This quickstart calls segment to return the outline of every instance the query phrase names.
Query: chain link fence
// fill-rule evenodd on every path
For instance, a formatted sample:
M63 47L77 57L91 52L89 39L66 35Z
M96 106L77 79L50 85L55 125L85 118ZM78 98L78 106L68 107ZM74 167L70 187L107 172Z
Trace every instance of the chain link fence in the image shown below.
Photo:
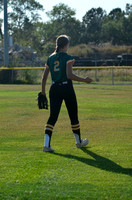
M132 85L132 67L74 67L73 70L74 73L79 76L84 77L88 76L94 80L93 84L110 84L114 85L118 84L123 85ZM34 67L25 67L21 68L0 68L0 83L7 84L7 83L18 84L40 84L42 78L44 67ZM50 85L52 81L50 76L50 74L47 81Z
M114 85L119 84L124 85L124 84L128 85L132 85L132 67L129 68L125 67L121 68L111 67L105 67L107 68L103 68L97 69L99 68L92 69L94 68L88 69L78 69L74 70L75 74L77 74L79 76L84 76L82 77L88 76L93 79L95 84L109 84Z
M84 77L88 76L92 78L94 80L93 84L132 84L132 54L128 53L121 54L117 53L104 52L101 54L98 53L90 54L88 58L79 57L75 56L74 57L76 61L75 64L74 73L80 76ZM10 69L6 69L2 67L4 65L3 60L3 49L0 50L0 83L7 84L7 83L18 84L40 84L43 72L43 67L50 53L46 53L43 55L39 55L33 50L29 47L27 47L23 48L17 45L15 45L10 49L9 53L10 63ZM51 79L49 75L48 82L49 83L51 83ZM26 66L32 66L30 67L26 68L28 67Z

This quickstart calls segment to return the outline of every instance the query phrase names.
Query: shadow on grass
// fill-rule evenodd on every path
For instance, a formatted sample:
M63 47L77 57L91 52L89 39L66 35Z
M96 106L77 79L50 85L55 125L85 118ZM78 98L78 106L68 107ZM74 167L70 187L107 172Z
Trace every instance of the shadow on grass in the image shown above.
M107 158L101 156L85 148L80 149L85 153L91 156L91 157L95 159L92 159L86 158L73 155L67 154L63 154L54 152L53 154L56 155L64 157L69 159L73 159L77 160L86 164L100 169L103 170L111 172L124 174L132 176L132 168L124 168L112 161Z

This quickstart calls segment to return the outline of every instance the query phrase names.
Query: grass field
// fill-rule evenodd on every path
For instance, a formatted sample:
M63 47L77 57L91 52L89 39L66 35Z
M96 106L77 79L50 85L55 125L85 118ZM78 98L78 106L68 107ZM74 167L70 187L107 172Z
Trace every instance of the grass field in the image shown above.
M75 85L76 92L78 97L79 115L83 138L88 137L90 141L88 148L76 149L74 137L70 128L70 123L65 106L63 104L58 122L55 127L52 140L52 146L56 149L56 153L42 153L43 143L44 127L49 115L49 111L42 110L38 110L36 98L41 86L31 85L0 85L0 200L71 200L75 199L94 200L132 200L132 151L131 143L132 139L132 86L115 86Z

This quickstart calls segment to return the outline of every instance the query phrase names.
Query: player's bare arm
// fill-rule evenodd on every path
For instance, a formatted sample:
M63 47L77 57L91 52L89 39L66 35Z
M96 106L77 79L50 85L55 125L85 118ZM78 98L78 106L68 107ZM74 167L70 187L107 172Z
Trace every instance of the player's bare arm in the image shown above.
M45 93L46 84L49 73L49 68L46 67L43 74L42 81L42 94L45 95L46 91Z
M39 109L48 109L48 100L46 96L45 87L46 89L46 83L48 76L49 72L49 68L47 67L46 67L43 74L42 81L42 89L40 93L38 93L38 105Z
M67 63L66 71L68 79L72 79L71 80L80 82L91 83L93 80L92 79L88 77L84 78L78 76L74 74L72 69L73 65L73 62L69 63Z

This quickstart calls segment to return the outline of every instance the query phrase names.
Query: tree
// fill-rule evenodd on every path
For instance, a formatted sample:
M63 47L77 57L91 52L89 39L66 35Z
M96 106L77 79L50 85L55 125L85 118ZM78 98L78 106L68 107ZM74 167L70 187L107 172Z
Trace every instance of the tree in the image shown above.
M8 0L8 7L10 8L10 12L8 13L8 17L9 33L15 35L14 39L16 40L14 41L19 43L17 39L18 37L19 39L23 36L21 33L22 31L24 35L24 32L29 31L30 33L30 30L31 26L27 26L27 25L31 24L30 25L39 20L40 16L38 13L38 10L43 10L43 6L38 2L35 0ZM3 8L3 0L0 0L0 9L2 12ZM26 27L26 30L25 28L25 24L27 24Z
M10 30L13 30L16 26L18 29L22 29L24 27L25 21L26 20L30 21L32 23L37 22L40 17L39 13L38 15L38 10L43 10L43 6L38 2L35 0L10 0L9 3L10 7L11 5L12 10L9 14L9 18Z
M3 21L0 17L0 33L1 39L3 37L2 34L2 23ZM3 0L0 0L0 13L3 9Z
M3 4L3 2L5 1L1 0L0 1L0 13L3 9L4 2Z
M108 16L110 20L119 20L123 17L124 17L125 12L123 11L119 8L116 8L114 9L110 12Z
M2 29L0 25L0 39L4 38L3 37L2 33Z
M36 0L8 0L8 6L10 7L8 16L9 28L9 34L13 35L14 42L19 45L26 46L30 46L38 52L45 52L50 51L55 48L55 38L62 34L66 34L72 38L71 43L72 46L82 43L87 44L91 42L98 44L102 42L112 42L112 44L132 44L132 4L126 4L126 8L124 12L119 8L113 9L107 16L105 11L101 8L93 8L86 13L81 22L75 18L75 10L66 5L62 3L55 5L51 11L47 12L47 16L49 17L49 21L45 23L40 21L40 16L38 12L39 10L43 10L43 6ZM0 0L0 11L4 10L3 9L3 0ZM2 28L2 19L0 19L0 35L2 35L1 26Z
M43 10L43 6L38 2L36 1L38 0L8 0L8 7L12 9L9 10L11 10L8 14L9 19L9 23L10 23L14 26L20 28L21 28L23 23L24 19L28 17L33 22L34 22L41 16L38 14L38 10ZM0 0L0 11L2 11L3 10L4 0Z
M9 31L12 35L14 39L14 42L20 45L25 46L30 46L32 47L36 41L34 24L38 22L40 18L40 15L38 14L38 10L43 10L43 6L40 4L35 0L10 0L10 6L12 7L12 11L9 14Z
M80 30L81 24L79 20L76 20L75 15L76 14L75 11L66 5L61 3L53 7L53 9L49 12L47 14L50 19L50 21L42 25L41 24L41 28L38 28L38 32L42 32L44 34L37 33L41 36L44 43L42 44L45 44L45 42L54 42L56 38L57 37L62 34L66 34L72 38L71 43L71 45L75 45L75 44L79 43L80 39Z
M132 4L126 4L126 9L125 13L128 17L129 16L132 14Z
M8 13L8 24L9 34L13 36L14 43L17 43L18 45L35 47L37 51L40 46L40 43L39 38L36 37L35 32L36 25L35 24L40 20L40 16L38 12L39 10L43 10L43 6L36 0L8 0L8 7L11 8L7 10L11 12ZM3 0L0 0L0 11L4 10L3 9ZM0 32L1 34L2 21L0 21Z
M132 44L132 27L131 29L132 25L132 4L130 5L131 4L127 4L126 7L126 12L125 13L127 17L125 17L123 21L124 31L124 36L125 34L124 39L124 43L128 45Z
M93 8L87 12L83 18L82 27L84 33L82 39L83 42L87 44L89 42L93 42L97 44L100 42L101 34L102 25L103 21L106 16L106 13L104 9L103 11L103 9L99 7L100 8Z
M31 46L33 40L34 30L34 24L29 20L30 19L25 17L24 21L23 22L23 27L21 28L13 27L12 30L12 35L14 39L15 43L16 43L23 46L23 45L26 46Z
M47 14L51 21L59 21L61 22L67 20L65 19L70 19L74 17L75 17L76 12L74 11L76 10L72 9L66 5L62 3L59 4L53 7L53 9L51 11L47 12Z
M116 44L120 45L123 44L124 32L123 26L122 22L118 22L118 24L116 21L112 20L111 21L107 21L109 22L103 24L102 29L103 35L102 39L103 37L103 42L112 42L113 45L118 45Z
M131 36L131 29L132 23L129 21L131 21L129 17L125 17L125 12L123 11L119 8L115 8L109 13L104 22L102 26L103 43L104 42L109 42L111 41L113 45L131 44L132 39L128 36Z

